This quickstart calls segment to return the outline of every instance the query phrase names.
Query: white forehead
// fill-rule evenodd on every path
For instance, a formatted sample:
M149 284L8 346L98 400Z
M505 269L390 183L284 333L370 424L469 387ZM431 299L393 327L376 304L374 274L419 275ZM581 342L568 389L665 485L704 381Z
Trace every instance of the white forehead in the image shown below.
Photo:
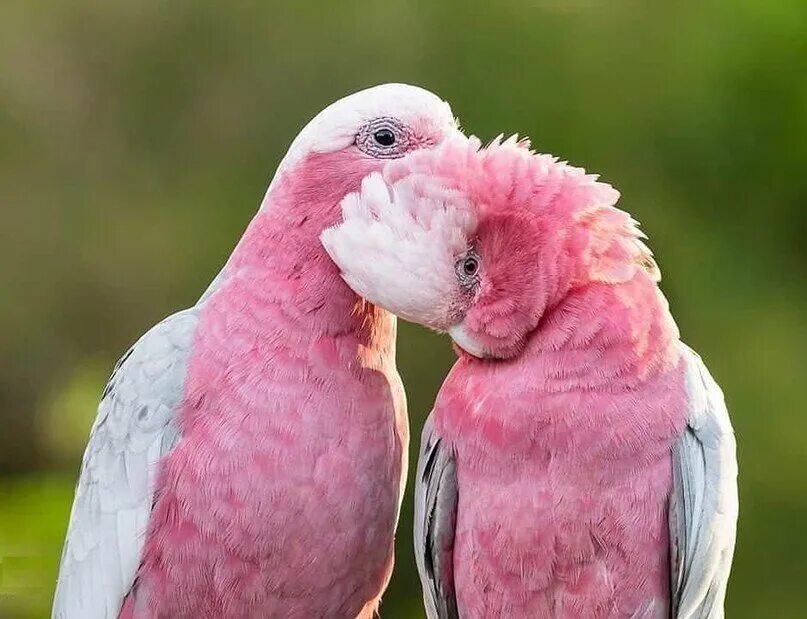
M360 127L370 120L380 117L393 117L407 124L427 120L436 127L455 127L456 123L449 104L430 91L409 84L389 83L359 91L336 101L317 114L302 130L294 140L281 164L281 168L289 168L309 153L335 152L349 146L353 141Z

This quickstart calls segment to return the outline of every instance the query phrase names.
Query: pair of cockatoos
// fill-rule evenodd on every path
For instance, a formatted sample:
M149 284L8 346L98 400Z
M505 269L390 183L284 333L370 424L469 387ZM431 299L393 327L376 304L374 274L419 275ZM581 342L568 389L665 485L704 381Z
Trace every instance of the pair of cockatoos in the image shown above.
M421 88L391 83L356 93L325 108L295 138L255 216L220 274L196 304L154 326L120 359L104 392L83 461L58 578L54 619L171 618L371 618L392 572L394 537L407 467L408 428L403 387L395 366L396 315L452 335L460 357L445 382L423 433L416 483L415 548L428 618L721 617L734 542L737 505L735 443L721 393L697 355L683 345L658 286L658 271L634 220L614 206L618 193L581 170L530 151L523 141L495 141L485 148L459 131L448 103Z

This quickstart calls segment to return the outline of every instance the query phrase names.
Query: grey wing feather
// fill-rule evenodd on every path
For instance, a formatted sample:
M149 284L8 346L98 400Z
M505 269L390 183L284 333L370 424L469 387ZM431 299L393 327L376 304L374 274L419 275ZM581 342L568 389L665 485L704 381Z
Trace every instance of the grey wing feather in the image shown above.
M144 335L117 364L102 397L82 463L60 567L52 615L56 619L117 619L123 601L132 586L139 563L152 504L156 463L179 441L179 432L174 414L181 398L198 312L194 307L167 318Z
M734 550L738 509L736 443L722 392L709 373L699 356L686 346L683 353L687 368L687 387L689 399L688 424L684 433L673 447L673 492L670 498L669 514L671 555L671 615L680 619L721 619L724 615L724 599Z
M416 561L423 589L424 602L428 619L444 619L457 618L458 614L453 577L453 552L458 500L458 486L454 453L452 447L436 434L431 416L423 427L415 490L415 512L414 537Z

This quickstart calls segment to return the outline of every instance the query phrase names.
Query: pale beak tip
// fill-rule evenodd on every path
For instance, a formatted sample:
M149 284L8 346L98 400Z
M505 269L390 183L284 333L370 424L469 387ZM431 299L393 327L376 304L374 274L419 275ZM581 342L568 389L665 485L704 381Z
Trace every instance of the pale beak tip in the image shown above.
M468 332L463 323L459 323L449 328L448 332L453 341L463 350L473 356L481 359L488 356L487 352L483 346L474 340L474 339Z

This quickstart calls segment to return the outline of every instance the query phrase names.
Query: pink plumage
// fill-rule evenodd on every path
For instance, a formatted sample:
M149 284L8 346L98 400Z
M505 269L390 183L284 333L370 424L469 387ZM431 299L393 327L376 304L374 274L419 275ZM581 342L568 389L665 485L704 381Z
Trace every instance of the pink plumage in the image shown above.
M240 274L229 279L203 310L189 366L181 417L184 440L165 459L136 590L148 591L150 609L158 617L247 617L261 609L277 617L312 617L327 611L338 617L356 617L368 601L377 600L391 574L393 541L408 433L399 380L394 369L394 322L384 312L356 299L338 278L327 256L309 250L329 209L363 171L363 166L342 157L313 156L297 174L309 178L317 194L300 196L297 184L284 179L267 199L275 202L254 220L232 257L231 268ZM343 168L342 183L330 186L317 183L318 170ZM270 246L286 249L267 253ZM369 617L375 603L362 614ZM298 224L308 216L311 225Z
M453 335L460 357L444 383L423 436L416 505L416 547L428 617L720 617L733 547L736 515L736 466L733 437L721 394L697 356L680 343L678 331L658 286L659 272L634 220L614 206L620 194L591 175L511 140L482 149L477 141L458 139L433 152L417 153L392 164L344 203L344 223L323 235L323 242L355 291L407 318ZM350 257L354 245L377 256L371 269ZM376 204L379 184L385 185L388 204Z

